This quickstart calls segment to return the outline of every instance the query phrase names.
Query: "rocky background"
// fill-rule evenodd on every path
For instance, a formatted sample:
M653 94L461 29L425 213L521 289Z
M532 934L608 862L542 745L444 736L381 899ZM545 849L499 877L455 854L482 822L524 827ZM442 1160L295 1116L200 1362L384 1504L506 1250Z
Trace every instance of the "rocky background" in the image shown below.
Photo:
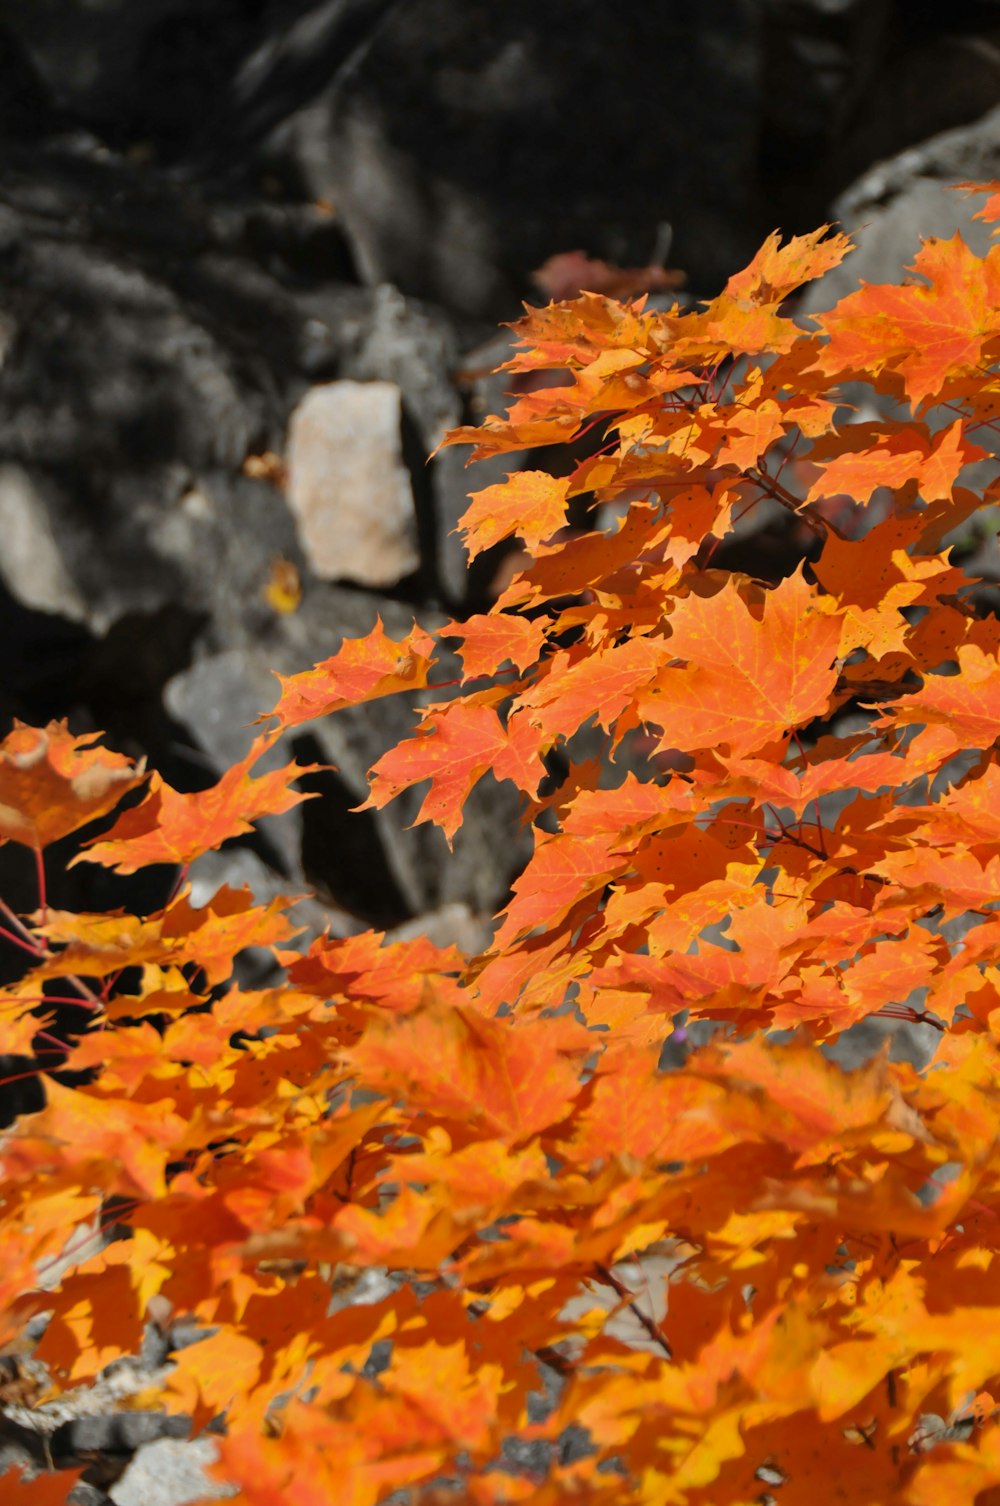
M791 234L835 218L863 231L862 249L805 307L831 302L856 278L898 280L920 234L984 233L948 182L1000 177L1000 2L992 0L550 0L23 0L0 0L0 723L68 716L75 730L105 729L116 747L146 756L179 789L202 789L248 745L246 726L277 697L272 671L302 670L383 619L391 629L484 609L510 561L498 550L469 571L454 531L467 495L518 465L545 466L545 455L507 457L466 474L461 452L429 457L447 429L500 409L509 380L489 375L508 351L500 323L548 294L532 275L553 256L579 249L621 266L667 265L687 274L682 297L711 297L775 225ZM452 855L435 829L406 830L420 802L406 797L381 814L352 815L371 763L408 728L413 711L391 700L306 729L281 754L336 767L311 779L321 796L192 870L195 902L225 881L269 893L316 889L304 919L342 934L370 925L480 948L526 853L509 839L516 814L507 788L481 785ZM148 1379L191 1334L152 1325L147 1352L67 1411L17 1410L0 1360L0 1465L92 1462L81 1506L176 1504L200 1493L199 1455L160 1414L123 1412L115 1400ZM56 905L160 904L175 875L153 872L127 885L85 865L61 876L52 864ZM766 577L782 573L798 546L759 508L728 562ZM0 894L18 910L34 907L33 878L12 846L0 849ZM3 1123L42 1090L30 1076L0 1104Z

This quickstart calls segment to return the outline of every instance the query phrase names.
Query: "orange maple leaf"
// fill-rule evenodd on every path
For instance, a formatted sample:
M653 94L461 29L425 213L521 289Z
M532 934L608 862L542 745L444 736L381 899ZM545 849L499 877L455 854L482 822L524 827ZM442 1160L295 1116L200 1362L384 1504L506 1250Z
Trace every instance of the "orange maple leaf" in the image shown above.
M153 864L166 863L185 866L227 840L252 831L252 822L265 815L281 814L312 795L290 789L292 781L317 767L290 764L252 778L250 770L274 743L274 733L259 737L242 760L226 771L214 787L190 795L176 791L154 771L145 800L122 815L107 835L92 841L72 862L94 862L128 875Z
M818 322L827 338L813 369L832 381L845 378L878 378L885 370L898 374L907 397L915 407L926 405L941 395L948 381L975 373L990 362L1000 330L1000 246L994 246L982 260L973 254L958 231L948 240L927 239L915 259L911 270L925 281L901 285L867 285L842 299L833 311L818 316Z
M34 728L15 720L13 731L0 744L0 839L14 841L39 850L112 810L124 794L144 782L144 765L97 745L101 733L72 736L66 722L50 722L46 728Z
M670 619L671 636L667 644L684 667L666 668L634 699L638 716L663 728L663 743L684 750L723 747L736 757L749 755L827 710L838 673L836 662L841 629L837 617L825 611L800 570L765 595L759 619L744 599L732 578L712 597L689 596L678 603Z
M278 676L282 689L277 705L258 720L274 718L281 729L289 729L348 706L356 705L404 690L426 687L428 674L434 663L435 640L418 625L401 641L387 635L380 617L369 635L363 638L346 640L336 654L309 670L292 676Z
M513 535L519 536L530 550L549 539L565 525L569 478L552 476L544 472L526 470L513 473L507 480L472 494L469 506L458 523L470 559L474 559L484 550Z
M428 779L432 782L414 824L430 819L440 826L450 843L463 818L462 808L470 790L489 769L501 780L511 778L522 789L536 789L545 771L537 752L510 735L491 706L458 700L427 714L413 739L389 750L370 771L371 792L359 810L382 808L402 790Z

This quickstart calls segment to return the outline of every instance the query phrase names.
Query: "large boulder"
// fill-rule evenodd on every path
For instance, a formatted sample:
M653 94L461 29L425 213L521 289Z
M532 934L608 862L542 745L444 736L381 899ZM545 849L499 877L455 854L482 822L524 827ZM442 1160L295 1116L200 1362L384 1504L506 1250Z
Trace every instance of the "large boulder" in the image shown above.
M984 200L961 190L961 183L992 180L1000 174L1000 105L972 125L947 131L872 166L834 201L831 216L855 238L856 248L836 269L808 287L798 307L802 314L815 314L830 308L863 281L869 283L903 283L923 239L952 237L957 231L980 256L990 247L992 228L975 217Z
M754 0L705 0L697 7L651 7L643 0L626 0L614 7L592 0L566 7L513 0L502 6L472 7L463 0L412 0L389 10L369 40L337 74L331 91L327 157L313 186L341 206L361 276L466 312L503 317L527 287L529 274L552 254L579 246L616 262L647 264L663 224L673 226L672 260L708 288L724 278L753 248L757 230L755 204L759 53Z

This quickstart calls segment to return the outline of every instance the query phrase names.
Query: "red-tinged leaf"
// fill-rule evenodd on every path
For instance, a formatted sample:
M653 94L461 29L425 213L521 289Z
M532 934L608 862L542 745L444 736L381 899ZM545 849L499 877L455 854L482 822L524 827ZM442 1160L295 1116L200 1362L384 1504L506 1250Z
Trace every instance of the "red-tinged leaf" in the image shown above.
M887 486L898 490L913 480L926 501L949 500L962 468L986 457L988 452L966 439L964 420L958 419L933 435L912 426L893 427L883 424L851 424L834 438L818 441L808 460L822 464L822 471L805 497L807 502L844 493L865 504L877 488Z
M928 812L927 839L935 844L952 843L970 847L982 846L986 855L1000 851L1000 767L992 762L962 784L949 790Z
M496 603L494 610L535 604L588 589L604 583L619 570L628 569L637 556L660 541L670 531L660 523L660 509L643 503L635 503L615 531L602 531L574 536L551 546L541 546L533 564L518 577Z
M369 931L349 938L335 939L326 936L315 938L305 955L289 959L289 979L296 987L324 998L341 996L358 1002L369 1001L398 1010L411 1009L426 1000L429 986L439 991L446 989L449 974L459 974L464 966L464 958L456 947L439 947L424 935L409 940L387 943L384 934Z
M144 782L144 765L96 745L101 733L73 737L66 722L50 722L46 728L34 728L15 720L14 728L0 744L0 840L11 840L39 850L112 810L124 794Z
M530 551L549 539L565 525L569 478L552 476L544 472L524 470L511 474L507 480L472 494L469 507L458 522L469 557L473 559L486 549L512 536L520 537Z
M958 675L927 675L920 691L900 697L885 720L900 726L915 724L940 730L943 738L953 751L970 747L985 749L992 747L1000 729L1000 664L994 654L986 653L973 642L957 648ZM919 734L915 742L918 749L922 739Z
M520 673L539 659L546 640L545 624L540 620L502 613L469 617L465 622L452 624L443 636L460 639L460 651L466 680L497 674L510 662Z
M390 1203L377 1211L348 1203L336 1212L332 1230L343 1242L351 1263L369 1266L393 1265L434 1272L450 1256L467 1232L467 1225L476 1223L474 1215L464 1221L446 1205L436 1206L409 1187L404 1187Z
M549 1180L545 1156L537 1143L513 1152L505 1139L477 1140L462 1149L454 1148L450 1136L439 1127L427 1136L428 1152L424 1154L408 1152L396 1158L390 1174L393 1180L437 1190L436 1197L444 1199L459 1215L473 1209L478 1217L490 1221L513 1210L529 1185L541 1186Z
M5 1488L9 1493L10 1506L66 1506L70 1491L80 1482L85 1467L81 1465L70 1469L60 1468L59 1472L36 1474L28 1480L23 1467L16 1477L9 1473L5 1477Z
M290 764L252 778L250 771L275 740L271 733L257 739L245 757L226 772L214 787L190 795L176 791L156 773L151 776L149 791L141 804L125 812L106 836L93 840L75 860L97 863L128 875L155 863L188 865L198 857L229 839L252 831L252 822L263 816L280 814L312 796L290 789L291 782L315 767Z
M389 1394L405 1400L422 1414L454 1447L462 1449L483 1449L490 1442L495 1424L503 1375L499 1365L479 1363L472 1369L466 1345L460 1341L448 1346L429 1341L416 1348L396 1346L389 1369L381 1376L381 1384Z
M141 1089L149 1078L169 1079L171 1075L180 1078L180 1070L167 1054L161 1034L148 1022L143 1022L126 1031L110 1032L95 1032L74 1045L68 1060L74 1070L96 1067L102 1068L102 1091L113 1092L120 1091L127 1097ZM212 1029L213 1022L209 1018L207 1030L202 1020L202 1037L213 1045L212 1060L218 1061L220 1049L228 1044L228 1035L220 1038L220 1033Z
M975 212L973 217L988 223L996 223L1000 218L1000 194L997 180L983 182L968 181L949 185L954 189L960 191L967 196L974 193L988 195L987 201L983 207Z
M416 625L403 640L392 639L386 632L380 617L368 637L346 640L337 653L308 671L289 677L279 676L281 695L275 707L261 719L275 718L279 727L286 730L349 706L357 705L392 694L424 687L433 664L436 644L429 634Z
M971 853L960 849L943 854L939 851L914 848L886 854L872 862L873 869L906 892L906 903L912 907L922 903L929 909L940 905L949 919L972 909L983 895L1000 886L1000 854L994 850L991 859L984 863Z
M448 1458L447 1442L429 1416L418 1406L402 1398L385 1396L362 1382L343 1381L336 1397L336 1409L308 1406L294 1399L281 1407L280 1438L264 1436L257 1427L238 1434L233 1428L220 1445L219 1478L236 1482L246 1506L368 1506L373 1506L400 1488L423 1483L440 1474Z
M664 1074L657 1070L658 1047L655 1053L632 1048L606 1053L599 1066L590 1102L578 1119L566 1153L581 1167L609 1156L628 1156L639 1162L656 1156L663 1149L662 1159L684 1160L693 1148L686 1138L684 1119L703 1120L705 1155L723 1147L727 1140L721 1119L716 1118L711 1111L720 1101L718 1090L702 1081Z
M572 368L590 365L603 351L621 349L651 352L658 350L659 316L654 312L645 312L645 298L625 305L615 299L594 292L584 292L578 299L541 307L527 307L525 316L511 326L525 352L519 352L500 369L516 371L566 367ZM491 419L483 427L490 429Z
M500 1136L515 1145L563 1119L579 1090L579 1068L568 1052L549 1040L544 1021L514 1026L503 1020L489 1020L467 1009L431 1007L402 1016L374 1020L357 1046L344 1054L366 1086L388 1094L400 1094L419 1110L463 1129L475 1128L489 1137ZM591 1048L588 1035L580 1030L573 1054L580 1058Z
M763 1093L774 1110L773 1134L795 1151L804 1153L821 1140L835 1139L879 1122L892 1103L893 1093L886 1062L880 1059L851 1072L828 1060L803 1038L777 1046L759 1036L698 1058L691 1070L714 1081L726 1081L746 1092Z
M843 986L852 1003L873 1013L889 1004L904 1003L914 989L930 986L947 950L939 942L921 933L879 941L850 962L844 973Z
M677 350L684 356L702 350L704 357L772 352L786 354L798 340L806 339L805 331L792 319L778 314L779 307L791 292L838 264L852 247L850 239L839 233L827 235L828 227L821 227L818 231L792 239L783 247L777 232L773 233L747 268L731 277L725 289L704 311L677 322Z
M540 926L552 926L562 919L585 895L599 895L609 881L629 866L629 857L615 854L605 832L593 836L577 837L559 834L538 839L530 866L514 883L514 897L508 906L503 924L494 939L494 948L501 951L515 939Z
M463 819L462 808L471 789L489 769L500 780L512 778L520 788L534 792L545 771L539 757L520 739L511 738L492 707L454 700L442 709L428 712L415 737L386 752L371 770L371 793L359 809L380 809L403 790L428 779L432 783L413 825L429 819L439 825L450 843Z
M973 253L957 231L949 240L926 239L911 268L922 280L899 285L867 285L842 299L835 309L817 318L827 340L813 369L830 380L865 376L878 380L886 371L900 377L909 403L918 408L939 397L948 381L978 372L1000 331L1000 247L994 246L982 260Z
M645 292L676 290L686 282L684 273L654 265L638 268L622 268L588 256L581 250L553 254L532 276L532 280L549 298L559 301L575 298L585 290L616 298L623 299Z
M162 1102L150 1105L107 1097L97 1091L64 1087L50 1079L46 1081L47 1108L26 1120L21 1135L7 1150L13 1164L36 1165L43 1155L49 1164L87 1168L87 1175L97 1182L96 1161L104 1161L101 1183L107 1190L152 1198L164 1195L166 1166L187 1138L187 1125L179 1115L166 1110Z
M836 664L841 628L837 618L826 610L799 571L766 593L759 618L745 601L732 578L713 597L690 596L679 602L670 619L672 633L667 645L685 667L663 669L651 686L635 697L638 716L664 729L662 743L685 751L721 747L738 757L749 755L827 710L838 673Z
M132 1275L124 1264L115 1263L95 1272L68 1273L61 1281L56 1311L39 1344L35 1357L58 1375L64 1385L93 1379L103 1368L124 1353L133 1352L142 1343L143 1317L134 1289Z
M735 796L750 795L759 809L767 802L778 809L787 808L795 818L801 818L812 803L825 795L860 790L874 793L885 787L898 787L912 778L907 761L901 756L874 751L864 756L829 758L815 761L799 768L773 764L764 759L735 759L719 756L732 779L725 792Z
M562 829L565 833L583 837L603 831L614 837L640 833L676 823L679 815L696 815L700 809L696 789L690 784L673 782L665 786L651 782L641 782L629 771L623 784L614 790L583 790L575 794L562 817Z
M40 1029L51 1025L52 1015L40 1017L37 1008L40 995L38 991L30 991L28 986L23 985L10 991L0 992L0 1037L3 1041L5 1053L24 1055L29 1058L33 1055L34 1041ZM19 1071L0 1074L0 1085L32 1077L36 1074L29 1068L23 1068Z
M586 721L595 716L599 726L609 730L641 689L653 682L660 666L674 656L671 645L660 638L635 638L620 645L612 644L595 652L575 650L557 652L546 664L547 673L516 699L515 706L542 734L546 742L552 744L560 734L568 738Z
M771 446L781 440L790 424L784 409L777 403L764 399L751 404L735 404L730 412L725 409L716 410L721 441L716 453L716 464L718 468L731 467L742 473L756 467Z

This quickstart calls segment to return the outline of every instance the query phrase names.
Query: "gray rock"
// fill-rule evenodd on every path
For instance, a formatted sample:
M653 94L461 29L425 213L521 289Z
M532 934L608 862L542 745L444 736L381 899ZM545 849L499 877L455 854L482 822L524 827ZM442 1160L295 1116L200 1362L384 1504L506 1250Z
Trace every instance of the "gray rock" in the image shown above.
M297 551L293 523L273 488L239 475L248 450L277 443L302 381L297 364L304 314L278 281L224 248L227 236L241 234L246 215L237 213L237 231L220 226L196 197L149 184L124 164L39 153L8 162L0 172L0 319L9 336L0 369L0 516L4 521L4 584L20 603L82 620L99 635L128 614L149 614L165 606L211 616L228 632L250 633L267 608L262 597L272 560ZM251 313L261 335L258 347L248 347L243 328Z
M217 1459L217 1449L210 1438L201 1438L185 1441L163 1438L140 1449L109 1493L116 1506L182 1506L207 1499L222 1499L236 1494L236 1488L211 1480L205 1469Z
M61 1424L51 1437L50 1444L53 1459L64 1463L98 1453L112 1455L130 1455L143 1446L161 1438L182 1439L190 1435L190 1419L157 1412L125 1412L79 1416Z
M505 317L532 270L553 253L583 245L593 253L638 266L647 262L662 221L673 224L675 260L710 285L738 265L756 237L754 136L759 58L755 6L740 0L709 0L696 8L655 8L630 0L612 10L595 0L575 5L570 23L562 9L515 0L502 7L471 7L463 0L413 0L388 10L365 44L334 77L325 172L312 185L340 205L362 277L467 313Z
M975 131L977 123L995 107L1000 97L1000 12L989 17L980 9L980 14L965 18L942 15L939 23L914 27L904 46L897 30L881 66L869 75L868 85L859 98L840 155L845 182L851 181L873 161L888 159L910 149L923 150L923 143L958 129Z
M402 454L402 401L399 387L388 381L340 381L311 388L295 409L290 420L287 456L287 499L297 524L300 542L313 574L324 580L346 580L377 588L394 586L417 569L420 562L415 509L409 473Z
M81 1481L70 1492L67 1498L67 1506L113 1506L112 1498L103 1490L94 1485Z
M30 1475L36 1473L46 1465L41 1437L31 1434L29 1430L20 1427L5 1417L0 1417L0 1477L13 1469Z
M280 690L278 680L259 656L244 648L234 648L199 658L187 669L172 678L164 688L164 702L171 715L190 730L209 756L214 767L221 770L240 760L248 751L260 728L253 724L276 703ZM285 760L279 750L272 749L262 757L259 766L261 772L278 766Z
M488 948L494 929L491 917L475 914L466 903L454 902L443 906L438 910L425 913L394 928L387 936L390 941L414 939L418 935L426 936L436 945L444 947L453 945L468 955L479 954Z
M374 289L370 313L364 321L344 331L340 368L344 375L363 382L384 381L396 383L428 454L439 444L446 431L461 420L462 406L452 378L459 358L456 321L432 306L404 296L398 289L385 283Z
M903 151L879 161L862 173L841 195L834 207L839 216L856 220L866 211L889 205L921 179L930 179L941 185L963 181L991 181L1000 169L1000 109L999 105L971 124L935 134ZM962 194L953 194L960 205L964 202Z

